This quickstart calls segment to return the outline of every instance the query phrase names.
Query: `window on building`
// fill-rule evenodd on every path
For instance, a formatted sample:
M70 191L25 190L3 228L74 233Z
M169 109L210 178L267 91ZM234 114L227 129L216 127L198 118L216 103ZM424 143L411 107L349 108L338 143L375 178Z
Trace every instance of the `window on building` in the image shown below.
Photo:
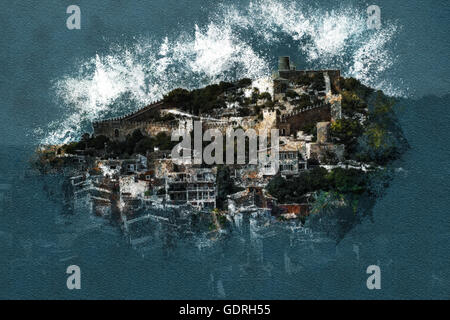
M119 137L119 129L115 129L114 131L114 135L115 137Z
M286 165L281 165L280 168L281 171L294 171L294 166L291 164L284 164Z

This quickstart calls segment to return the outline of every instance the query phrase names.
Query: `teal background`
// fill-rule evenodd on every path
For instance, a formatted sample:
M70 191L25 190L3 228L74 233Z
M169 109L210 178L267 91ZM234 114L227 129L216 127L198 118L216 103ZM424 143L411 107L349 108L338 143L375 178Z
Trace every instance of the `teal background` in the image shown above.
M213 1L108 1L5 1L0 4L0 145L0 182L8 186L9 202L4 202L0 214L0 299L37 298L106 298L195 299L216 298L277 299L399 299L450 298L449 165L448 131L449 127L450 17L449 2L444 0L377 0L385 19L394 19L402 27L392 48L399 59L386 76L402 80L409 94L400 100L404 107L398 114L403 130L411 148L395 166L403 169L395 178L383 198L379 199L373 210L373 216L351 230L340 243L319 242L312 248L298 248L290 254L303 267L298 273L288 274L284 267L284 253L289 243L286 234L280 234L264 243L264 263L270 262L273 267L270 276L261 271L261 265L255 259L235 250L236 238L204 252L182 244L172 251L156 250L144 257L130 247L116 227L94 218L68 217L57 195L61 177L29 177L25 172L38 141L32 129L45 126L65 115L53 96L52 81L76 69L79 62L106 51L112 42L131 44L135 35L146 35L157 38L174 35L193 26L206 24L216 5ZM78 4L82 10L82 30L71 31L65 27L66 9L69 4ZM82 290L67 291L65 269L70 264L80 265L82 272ZM370 292L366 287L366 267L372 264L380 265L382 273L382 290ZM275 68L276 56L292 49L280 44L270 49L274 57L271 63ZM314 5L331 8L342 4L335 1L319 1ZM347 1L357 8L366 8L369 3L362 1ZM225 296L218 294L218 279L221 283ZM246 264L246 273L240 272L241 264ZM353 250L359 247L359 257Z

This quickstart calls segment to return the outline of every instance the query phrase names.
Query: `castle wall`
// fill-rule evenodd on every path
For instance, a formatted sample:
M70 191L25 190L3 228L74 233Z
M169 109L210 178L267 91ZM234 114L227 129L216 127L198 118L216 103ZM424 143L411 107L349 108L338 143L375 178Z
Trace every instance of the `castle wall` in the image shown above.
M301 76L307 75L311 77L318 74L328 73L329 76L332 84L333 83L340 77L340 70L279 70L278 72L280 77L292 81L298 80Z
M241 127L244 131L248 129L253 128L255 125L255 121L254 117L231 117L226 121L217 121L203 122L203 128L205 131L209 129L217 129L222 132L221 133L225 135L227 131L227 129Z
M285 123L289 124L289 132L296 132L303 129L307 124L313 123L331 121L331 109L329 105L322 105L324 106L313 108L284 117L280 124L285 124ZM285 125L284 128L288 128Z
M94 136L104 135L112 140L122 141L126 139L127 135L131 135L135 129L140 129L144 135L155 135L160 132L166 131L170 132L173 128L169 125L156 123L152 121L156 115L161 111L159 110L169 107L161 100L149 105L137 111L121 117L113 119L96 122L93 123L94 132Z
M287 122L280 122L277 127L278 127L279 131L279 135L282 136L289 136L291 135L290 124Z
M93 124L94 130L94 136L104 135L105 136L112 140L124 141L128 135L132 135L132 134L136 129L140 129L142 134L149 136L155 136L161 132L166 132L170 133L175 127L171 125L163 123L145 122L134 122L124 121L113 120L109 121L99 122Z
M145 126L144 131L143 133L150 136L155 136L159 133L164 132L168 133L170 135L173 130L177 129L177 127L176 126L162 123L150 123Z

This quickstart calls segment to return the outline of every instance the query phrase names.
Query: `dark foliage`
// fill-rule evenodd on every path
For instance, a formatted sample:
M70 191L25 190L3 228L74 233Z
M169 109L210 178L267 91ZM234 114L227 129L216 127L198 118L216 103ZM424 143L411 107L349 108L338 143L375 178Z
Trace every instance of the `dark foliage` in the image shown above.
M213 109L225 107L225 97L222 95L227 91L240 87L247 83L247 80L243 79L236 84L222 81L218 84L209 85L203 88L197 89L191 91L181 88L174 89L163 98L165 103L174 105L185 111L198 115L212 111Z
M217 202L217 208L224 209L227 200L227 196L240 191L243 189L235 185L231 177L230 167L225 166L219 166L218 168L216 181L218 189Z
M335 191L344 194L361 194L365 192L367 188L368 179L365 173L359 170L353 169L347 169L337 168L328 172L325 168L317 167L309 171L302 172L299 176L288 180L280 176L274 177L267 186L267 189L270 194L278 199L279 203L302 203L306 194L315 191Z

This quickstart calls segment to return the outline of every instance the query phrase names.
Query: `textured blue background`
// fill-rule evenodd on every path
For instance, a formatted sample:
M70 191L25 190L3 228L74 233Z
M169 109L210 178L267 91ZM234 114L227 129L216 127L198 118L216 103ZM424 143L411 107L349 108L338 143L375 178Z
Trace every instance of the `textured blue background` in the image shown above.
M106 50L111 42L128 43L136 35L149 35L160 38L207 22L208 13L216 7L212 1L155 0L149 1L5 1L0 5L0 119L0 183L9 183L13 202L0 210L0 298L216 298L215 280L221 279L226 298L286 298L290 299L321 298L450 298L449 164L448 131L449 127L450 9L447 0L377 0L384 17L396 20L403 28L394 45L398 60L392 72L404 79L412 95L401 102L406 107L398 114L411 149L397 165L405 170L396 176L386 195L375 205L373 217L354 228L341 242L299 257L304 262L302 271L289 275L283 268L283 253L287 244L286 238L276 238L264 248L265 259L274 265L271 276L259 277L252 265L244 277L237 269L232 243L214 252L199 254L193 250L180 248L169 256L157 251L145 259L128 246L116 228L91 219L74 221L64 215L61 203L52 199L52 191L44 188L41 181L23 176L37 142L32 133L33 128L44 127L62 115L51 92L52 81L75 68L76 64ZM67 290L65 269L70 264L78 264L82 270L82 290L74 292ZM372 264L380 265L382 272L382 291L367 291L365 269ZM67 31L65 9L71 4L79 4L82 10L82 30ZM318 6L338 6L335 1L318 1ZM352 1L355 6L365 8L369 3ZM360 248L359 260L353 250L354 244ZM58 179L47 178L47 184L54 185Z

